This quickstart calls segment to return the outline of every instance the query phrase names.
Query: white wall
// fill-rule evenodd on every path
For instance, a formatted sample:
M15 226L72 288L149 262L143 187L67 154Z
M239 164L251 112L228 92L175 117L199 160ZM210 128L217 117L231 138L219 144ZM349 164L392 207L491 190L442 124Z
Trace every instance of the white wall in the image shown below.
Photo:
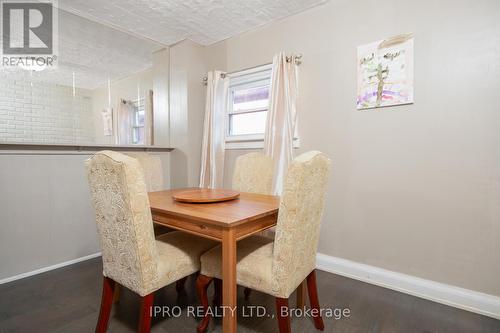
M46 153L0 152L0 280L53 265L101 252L97 236L94 211L91 205L84 162L92 153L64 153L50 152ZM165 188L169 187L168 181L169 173L169 153L156 153L161 159L164 172Z
M500 114L496 101L500 84L500 21L498 17L500 2L492 0L465 1L355 0L336 0L328 4L213 45L211 59L226 59L225 69L232 71L270 62L274 54L281 50L303 54L303 63L300 68L299 120L301 144L300 152L317 149L332 157L333 165L319 249L321 253L499 296L500 252ZM415 104L365 111L356 111L356 48L360 45L406 32L415 32ZM233 159L240 153L232 151L226 159Z
M30 82L28 75L3 73L0 77L0 141L13 142L65 143L94 143L94 126L92 114L92 103L89 91L84 89L76 89L74 97L72 87L37 81Z
M97 240L93 212L87 187L84 166L85 155L10 155L0 155L0 201L2 205L0 212L0 260L1 264L0 279L23 273L95 253L100 251Z
M152 69L153 73L153 89L154 93L153 97L154 119L154 144L163 146L172 147L170 140L170 112L169 99L170 59L170 48L164 48L153 53L153 65Z
M94 211L91 206L84 166L84 160L91 156L91 153L64 152L51 151L41 152L18 151L10 152L0 151L0 280L9 278L97 253L100 249L96 232ZM72 91L70 87L57 86L40 89L35 85L33 90L26 89L29 97L20 105L36 112L43 112L43 117L38 121L38 114L26 119L26 124L34 133L29 141L44 142L36 133L51 134L52 143L75 142L79 144L90 142L81 136L66 140L65 120L72 120L71 125L78 125L77 120L92 124L85 133L98 144L115 144L114 136L103 136L101 110L108 106L108 89L107 85L91 91L84 91L88 97L81 97L82 90L78 89L76 99L72 99ZM153 88L155 80L168 82L169 67L159 70L155 67L111 83L111 106L116 111L120 98L131 100L144 97L145 92ZM169 134L168 113L168 104L163 103L163 109L154 110L160 115L154 131L167 140L160 141L156 144L166 146ZM6 121L22 121L8 109L4 112L6 104L1 101L9 94L1 95L2 91L10 91L0 89L0 139L5 132L3 116L8 117ZM156 153L162 159L164 188L170 188L170 164L169 153ZM154 93L168 103L168 85L159 86L165 89L159 89ZM85 101L85 115L76 108L75 101ZM41 109L36 106L35 98L49 101ZM16 132L10 127L6 129L9 135ZM16 106L13 111L28 113ZM33 128L39 124L50 128L41 127ZM25 89L25 85L19 85L19 89Z
M170 126L171 136L170 141L175 150L171 152L171 184L173 188L198 186L201 154L201 147L203 127L206 87L202 83L202 79L206 74L207 69L205 55L205 48L191 41L183 41L170 48Z

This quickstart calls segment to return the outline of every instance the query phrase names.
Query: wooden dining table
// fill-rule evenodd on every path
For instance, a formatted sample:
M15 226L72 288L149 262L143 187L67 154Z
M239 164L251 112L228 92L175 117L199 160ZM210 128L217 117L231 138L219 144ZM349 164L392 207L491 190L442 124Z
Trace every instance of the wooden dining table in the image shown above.
M224 309L231 309L224 312L223 333L233 333L237 331L237 311L233 311L237 306L237 279L236 274L237 252L237 242L245 238L272 227L276 225L280 198L275 196L241 192L237 199L229 201L213 203L186 203L175 201L172 197L181 192L193 189L176 189L149 193L149 198L153 221L157 224L165 226L202 237L222 242L222 255L223 303ZM297 301L299 306L303 307L304 297L303 286L298 289Z

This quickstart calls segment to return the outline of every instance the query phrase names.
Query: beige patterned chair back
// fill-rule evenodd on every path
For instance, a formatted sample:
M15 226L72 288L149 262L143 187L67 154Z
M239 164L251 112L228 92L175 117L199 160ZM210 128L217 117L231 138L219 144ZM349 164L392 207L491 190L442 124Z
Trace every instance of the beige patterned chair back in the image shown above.
M330 161L323 152L311 151L301 155L294 159L289 167L285 180L280 205L274 245L273 272L276 283L275 287L283 294L290 294L307 276L311 271L315 269L317 248L319 239L320 227L324 205L327 183L330 171Z
M158 276L158 269L156 259L158 255L153 232L153 225L144 177L139 162L135 159L120 153L109 151L101 151L86 161L87 174L90 188L91 198L95 209L96 221L102 250L103 274L108 277L143 296L145 290L150 290L157 280Z
M138 160L143 170L144 176L145 181L148 192L164 190L163 168L161 160L159 157L146 152L131 152L126 154Z
M238 157L235 164L235 168L233 177L232 188L239 191L246 192L264 194L272 194L273 166L273 159L265 154L253 152Z

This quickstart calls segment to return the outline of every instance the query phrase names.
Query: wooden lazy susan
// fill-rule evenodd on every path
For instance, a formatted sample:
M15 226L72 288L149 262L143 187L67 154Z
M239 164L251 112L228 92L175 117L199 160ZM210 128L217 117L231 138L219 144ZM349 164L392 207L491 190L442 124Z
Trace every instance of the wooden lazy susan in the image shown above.
M240 192L232 190L226 189L212 189L202 188L200 189L194 189L182 191L174 194L173 197L174 201L189 203L211 203L222 202L236 199L240 196Z

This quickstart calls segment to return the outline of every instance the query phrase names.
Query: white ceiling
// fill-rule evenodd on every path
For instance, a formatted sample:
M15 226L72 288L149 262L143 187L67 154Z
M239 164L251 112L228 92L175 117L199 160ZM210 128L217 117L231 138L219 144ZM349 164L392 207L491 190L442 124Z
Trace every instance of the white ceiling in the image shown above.
M152 42L141 39L111 28L62 11L59 11L59 69L71 68L75 73L77 86L84 88L93 88L106 83L107 79L115 80L146 69L152 66L152 52L161 48L161 46Z
M230 37L264 24L299 12L328 1L329 0L59 0L59 54L59 66L55 69L47 69L40 72L26 72L20 69L7 70L0 67L4 74L19 80L43 81L72 87L74 75L76 87L90 89L105 85L108 79L114 80L128 76L151 67L152 63L152 52L185 39L189 39L203 45L207 45Z
M208 45L222 40L275 20L300 12L328 1L329 0L59 0L59 7L63 9L87 18L115 26L123 30L167 45L171 45L184 39L188 39L203 45Z
M28 80L34 82L48 82L54 84L73 86L73 74L75 78L75 86L79 88L92 89L105 85L108 79L116 80L152 67L152 52L162 48L160 44L145 40L106 26L63 11L59 11L58 58L58 65L55 69L48 68L40 72L27 72L18 68L13 69L1 67L3 75L7 75L15 80Z

